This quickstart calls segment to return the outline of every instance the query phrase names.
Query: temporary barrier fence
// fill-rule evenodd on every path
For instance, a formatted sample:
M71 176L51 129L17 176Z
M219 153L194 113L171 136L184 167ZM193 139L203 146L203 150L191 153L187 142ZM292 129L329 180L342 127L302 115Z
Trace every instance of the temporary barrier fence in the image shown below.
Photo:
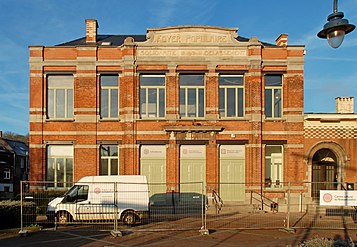
M143 184L110 182L80 183L70 189L68 182L64 188L63 184L55 184L47 182L21 182L21 229L25 230L34 224L55 228L72 225L90 226L96 229L118 231L129 228L138 230L147 229L155 230L180 229L184 230L204 228L206 199L202 182L175 184L156 184L152 183L143 188ZM22 203L26 201L33 201L30 211L28 204ZM173 189L168 192L167 188Z
M71 185L70 183L55 184L48 182L21 182L21 227L23 231L33 224L56 228L73 225L90 227L101 230L120 231L130 229L130 231L188 230L249 229L270 229L277 228L294 229L298 228L357 229L357 217L356 208L351 206L321 206L316 188L330 188L347 191L347 184L315 183L296 183L262 184L234 183L218 184L188 183L176 184L148 183L147 199L143 198L143 191L139 184L103 183L100 187L100 191L93 186L93 191L84 187L78 187L76 191L67 192ZM24 201L34 202L29 204ZM122 189L127 187L131 189Z

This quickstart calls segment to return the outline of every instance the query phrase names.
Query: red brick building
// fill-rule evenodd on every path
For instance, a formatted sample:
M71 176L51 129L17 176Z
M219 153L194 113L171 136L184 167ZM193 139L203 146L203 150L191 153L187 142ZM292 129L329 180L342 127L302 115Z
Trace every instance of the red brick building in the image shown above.
M309 113L305 114L305 121L304 125L305 133L305 161L308 168L307 178L309 182L314 183L309 187L309 191L312 197L319 197L319 189L347 189L347 183L354 184L357 180L357 175L356 171L357 167L357 114L354 113L354 97L338 97L336 100L336 113Z
M304 47L288 45L287 34L282 34L276 40L276 44L263 43L254 37L249 39L238 36L237 29L205 26L182 26L152 29L148 29L146 35L99 35L97 20L86 20L86 37L54 46L30 46L30 124L31 180L53 181L55 187L66 187L71 182L87 175L142 174L147 175L149 182L166 183L160 190L201 191L190 182L205 182L210 190L217 190L225 200L239 201L244 200L246 188L252 188L276 194L283 191L286 182L306 182L307 167L304 161L304 117L303 113Z

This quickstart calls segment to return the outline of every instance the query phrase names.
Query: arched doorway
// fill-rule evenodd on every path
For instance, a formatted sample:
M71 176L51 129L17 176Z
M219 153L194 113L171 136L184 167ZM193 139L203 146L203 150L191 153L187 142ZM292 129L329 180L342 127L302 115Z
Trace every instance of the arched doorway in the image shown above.
M312 198L318 199L320 195L320 190L333 190L337 189L337 185L339 174L338 160L336 155L331 149L327 148L323 148L314 153L312 160Z

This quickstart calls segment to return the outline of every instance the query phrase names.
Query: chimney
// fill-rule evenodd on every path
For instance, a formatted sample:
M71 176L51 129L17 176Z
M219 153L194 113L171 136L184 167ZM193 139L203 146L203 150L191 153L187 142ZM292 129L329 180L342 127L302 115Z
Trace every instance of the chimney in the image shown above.
M335 97L336 103L336 113L348 113L353 114L354 112L354 97L337 97L336 99Z
M97 39L97 29L98 27L97 20L91 19L87 19L86 22L86 43L88 44L92 43L96 43Z
M280 34L280 35L276 40L276 45L279 46L287 46L288 42L288 35L286 34Z

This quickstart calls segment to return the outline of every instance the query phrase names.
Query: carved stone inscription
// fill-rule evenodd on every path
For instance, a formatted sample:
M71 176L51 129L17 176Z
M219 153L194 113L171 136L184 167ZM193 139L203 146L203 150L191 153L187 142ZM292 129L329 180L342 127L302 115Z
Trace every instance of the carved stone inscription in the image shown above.
M246 56L246 50L193 50L172 50L168 49L162 50L142 50L138 47L137 54L139 56L165 56L163 57L172 56L186 56L190 57L201 56Z
M161 29L150 29L147 35L148 39L144 42L138 42L137 51L137 56L150 57L220 57L243 56L247 56L247 52L246 47L238 46L239 42L236 40L237 36L237 29L229 29L210 27L180 27L176 28L172 27L173 28Z
M180 44L195 43L232 43L232 38L228 35L211 34L207 34L201 33L197 34L191 33L193 34L165 34L155 35L153 41L153 43L176 43Z

